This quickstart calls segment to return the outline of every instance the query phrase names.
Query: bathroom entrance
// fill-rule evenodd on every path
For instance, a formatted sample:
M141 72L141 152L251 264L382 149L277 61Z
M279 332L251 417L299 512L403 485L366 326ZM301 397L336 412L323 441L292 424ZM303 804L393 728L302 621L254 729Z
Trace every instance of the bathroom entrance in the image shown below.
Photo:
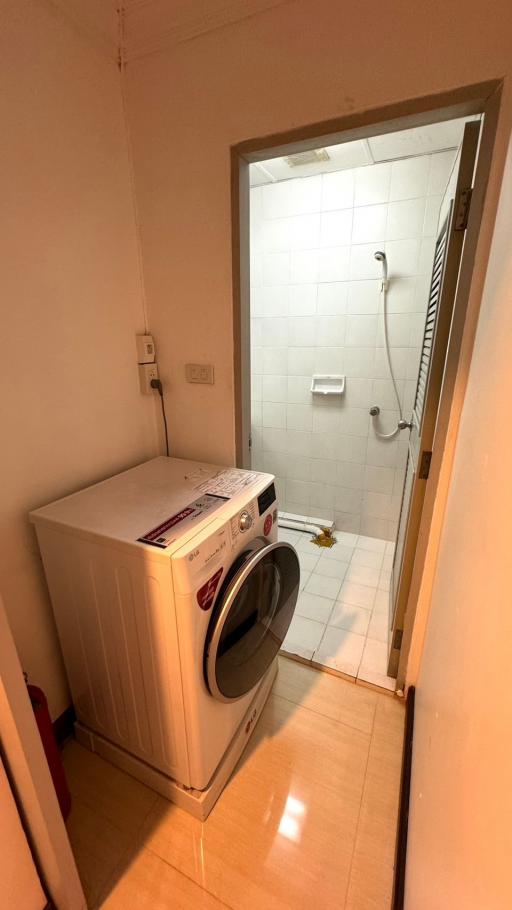
M464 236L464 192L472 183L481 118L473 115L343 142L329 143L297 153L281 147L278 154L249 164L250 311L246 314L249 345L245 367L250 376L250 429L245 464L275 475L280 506L280 536L298 548L301 564L301 595L284 648L288 653L368 683L395 690L400 648L418 536Z

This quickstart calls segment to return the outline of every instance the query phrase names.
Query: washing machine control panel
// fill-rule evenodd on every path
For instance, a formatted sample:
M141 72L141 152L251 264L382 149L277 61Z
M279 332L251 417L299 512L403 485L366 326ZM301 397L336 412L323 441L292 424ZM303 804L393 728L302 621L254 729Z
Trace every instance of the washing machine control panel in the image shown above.
M245 510L239 514L239 529L242 533L248 530L252 527L254 520L252 516L248 511Z
M247 503L243 510L237 513L231 520L231 538L232 546L235 547L240 536L251 529L258 516L256 499Z

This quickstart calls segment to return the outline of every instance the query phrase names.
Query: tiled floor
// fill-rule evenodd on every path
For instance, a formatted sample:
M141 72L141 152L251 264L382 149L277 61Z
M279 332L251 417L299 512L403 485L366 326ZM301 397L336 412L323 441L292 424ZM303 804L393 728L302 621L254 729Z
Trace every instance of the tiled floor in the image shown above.
M281 657L279 675L252 738L230 782L207 821L201 823L72 740L65 746L64 759L74 800L68 828L90 910L226 910L305 910L313 905L329 910L390 910L404 715L402 702Z
M386 689L395 690L396 680L387 676L389 600L390 575L394 548L394 542L342 532L335 532L337 543L331 548L320 548L312 542L312 534L279 528L279 538L291 542L298 551L301 567L301 589L293 620L283 646L284 651Z

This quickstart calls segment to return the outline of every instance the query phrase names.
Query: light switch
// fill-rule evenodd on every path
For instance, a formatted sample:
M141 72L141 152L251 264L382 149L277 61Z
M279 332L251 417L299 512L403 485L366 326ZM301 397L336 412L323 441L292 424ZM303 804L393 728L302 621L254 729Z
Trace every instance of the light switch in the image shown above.
M193 383L214 384L214 369L213 365L195 364L185 364L185 374L187 381Z

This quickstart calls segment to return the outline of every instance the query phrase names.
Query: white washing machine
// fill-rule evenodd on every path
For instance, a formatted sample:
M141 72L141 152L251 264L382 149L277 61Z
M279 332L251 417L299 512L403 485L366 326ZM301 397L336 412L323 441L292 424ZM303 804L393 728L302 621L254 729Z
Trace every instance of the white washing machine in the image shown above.
M277 540L277 503L272 475L160 457L30 513L36 528L77 717L76 736L83 743L202 819L207 816L240 756L260 714L276 673L278 652L291 622L299 588L299 564L294 548Z

